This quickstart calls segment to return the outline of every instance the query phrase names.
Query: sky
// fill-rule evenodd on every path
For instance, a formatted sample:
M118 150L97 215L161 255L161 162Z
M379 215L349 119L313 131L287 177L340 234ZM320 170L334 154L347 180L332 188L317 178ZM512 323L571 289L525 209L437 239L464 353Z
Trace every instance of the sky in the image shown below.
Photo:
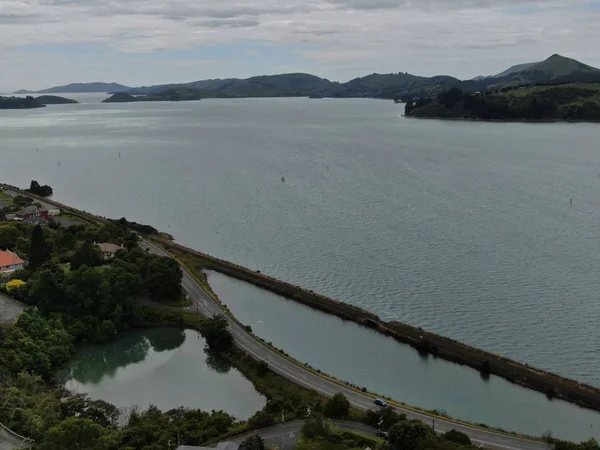
M75 82L105 81L134 86L230 77L243 78L261 74L304 72L343 82L370 73L406 72L427 76L445 74L464 79L497 73L514 64L542 60L557 53L600 67L600 0L213 0L0 0L0 91L43 88Z

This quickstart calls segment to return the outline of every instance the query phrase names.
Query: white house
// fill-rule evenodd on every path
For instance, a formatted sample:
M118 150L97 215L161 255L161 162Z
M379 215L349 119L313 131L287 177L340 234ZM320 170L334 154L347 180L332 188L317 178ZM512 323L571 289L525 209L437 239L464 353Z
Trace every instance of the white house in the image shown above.
M24 262L19 256L12 252L7 250L8 251L0 251L0 273L4 274L13 272L24 268Z

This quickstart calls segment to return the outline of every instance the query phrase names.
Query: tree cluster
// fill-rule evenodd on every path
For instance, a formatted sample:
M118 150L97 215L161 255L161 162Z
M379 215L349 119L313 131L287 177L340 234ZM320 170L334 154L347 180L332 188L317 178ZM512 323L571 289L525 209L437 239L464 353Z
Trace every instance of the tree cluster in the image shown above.
M48 185L40 185L37 180L32 180L30 184L30 188L25 191L29 192L29 193L43 197L47 197L52 195L53 193L53 189Z

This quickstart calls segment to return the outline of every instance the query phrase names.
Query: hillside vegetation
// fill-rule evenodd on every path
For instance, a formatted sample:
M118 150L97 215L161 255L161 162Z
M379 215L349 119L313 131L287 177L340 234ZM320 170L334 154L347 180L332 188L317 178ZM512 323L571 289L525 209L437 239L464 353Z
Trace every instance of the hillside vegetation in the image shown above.
M435 98L422 98L415 102L411 101L407 103L405 114L409 117L432 118L447 118L493 120L553 120L576 121L600 121L600 84L567 84L556 86L540 86L501 91L487 94L470 94L454 88L447 92L439 95Z

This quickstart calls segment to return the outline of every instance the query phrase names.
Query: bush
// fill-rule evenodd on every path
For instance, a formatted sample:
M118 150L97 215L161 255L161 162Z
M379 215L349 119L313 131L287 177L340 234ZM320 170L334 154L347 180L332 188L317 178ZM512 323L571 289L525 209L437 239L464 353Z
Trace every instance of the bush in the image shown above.
M471 445L471 441L468 435L462 432L453 429L442 435L442 439L449 441L462 445L467 446Z
M326 404L324 408L324 413L326 417L332 418L336 418L345 417L349 415L350 407L350 403L348 399L341 393L336 393Z

